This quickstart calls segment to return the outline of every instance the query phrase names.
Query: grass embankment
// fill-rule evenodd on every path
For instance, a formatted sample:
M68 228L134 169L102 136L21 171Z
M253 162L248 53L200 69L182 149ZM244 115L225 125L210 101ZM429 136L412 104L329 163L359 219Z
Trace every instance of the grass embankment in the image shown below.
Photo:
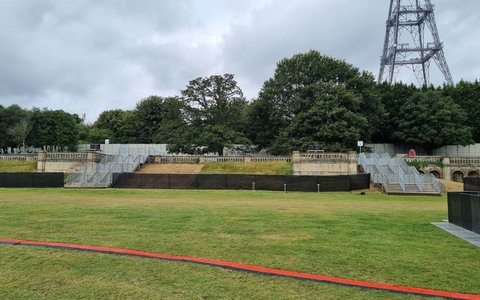
M158 190L124 190L0 189L0 237L39 240L134 249L154 252L208 258L353 279L480 294L480 254L477 248L433 226L430 222L445 219L447 214L445 197L406 197L371 194L362 197L356 193L292 193ZM192 264L36 247L0 245L0 299L40 298L165 298L201 299L208 298L270 299L303 298L330 299L411 299L405 295L245 273Z
M0 172L36 172L37 168L37 162L32 160L33 161L12 160L0 160Z
M268 175L292 175L292 164L285 162L230 162L223 163L215 162L209 162L204 164L201 173L208 174L245 174Z

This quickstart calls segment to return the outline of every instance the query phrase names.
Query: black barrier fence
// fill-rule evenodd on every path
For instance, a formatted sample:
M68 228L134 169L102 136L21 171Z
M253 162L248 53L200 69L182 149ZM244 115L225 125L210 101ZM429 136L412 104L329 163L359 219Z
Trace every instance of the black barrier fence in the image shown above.
M11 187L15 188L16 187L20 188L21 187L64 187L64 173L0 173L0 187Z
M449 192L448 195L448 216L449 222L456 225L479 234L480 234L480 192Z
M480 177L466 177L464 180L464 191L480 191Z
M282 191L323 192L330 191L347 191L365 189L369 189L370 179L370 174L331 176L286 176L264 175L221 174L150 174L128 173L121 173L119 174L114 174L112 187L119 188L138 188L161 189L201 189L232 190L259 190Z

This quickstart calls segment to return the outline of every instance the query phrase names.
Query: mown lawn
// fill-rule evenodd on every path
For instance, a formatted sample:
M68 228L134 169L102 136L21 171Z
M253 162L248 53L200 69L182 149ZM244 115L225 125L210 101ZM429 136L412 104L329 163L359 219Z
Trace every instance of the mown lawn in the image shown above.
M429 224L447 218L446 197L400 197L369 193L365 197L355 193L298 193L148 190L128 190L0 189L0 236L6 238L38 240L126 248L161 253L200 257L345 278L452 291L480 294L480 253L479 249ZM0 299L126 298L187 299L229 298L246 299L410 299L415 297L334 285L238 272L194 264L36 247L0 245Z
M36 161L32 161L10 160L0 160L0 172L36 172L37 168L37 163Z
M292 175L292 164L287 162L228 162L224 163L216 162L208 162L204 164L201 173L210 174L244 174L267 175Z

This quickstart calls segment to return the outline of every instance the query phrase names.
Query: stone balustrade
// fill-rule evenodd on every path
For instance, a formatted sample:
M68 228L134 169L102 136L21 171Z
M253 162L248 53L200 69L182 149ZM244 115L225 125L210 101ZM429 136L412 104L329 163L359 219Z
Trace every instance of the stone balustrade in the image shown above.
M287 156L250 156L245 156L155 156L155 163L195 163L218 162L220 163L225 162L286 162L290 162L291 158Z
M10 160L29 161L35 161L39 158L38 157L37 155L0 155L0 160Z
M426 162L437 163L441 163L443 158L440 156L416 156L414 157L404 157L404 160L407 162Z

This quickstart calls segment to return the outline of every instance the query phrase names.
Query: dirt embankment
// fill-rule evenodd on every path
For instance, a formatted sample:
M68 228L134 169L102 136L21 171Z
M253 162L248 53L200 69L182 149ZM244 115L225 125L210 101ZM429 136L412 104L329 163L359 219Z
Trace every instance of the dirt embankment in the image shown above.
M439 181L440 181L444 188L444 191L447 192L454 192L463 191L463 183L440 179Z

